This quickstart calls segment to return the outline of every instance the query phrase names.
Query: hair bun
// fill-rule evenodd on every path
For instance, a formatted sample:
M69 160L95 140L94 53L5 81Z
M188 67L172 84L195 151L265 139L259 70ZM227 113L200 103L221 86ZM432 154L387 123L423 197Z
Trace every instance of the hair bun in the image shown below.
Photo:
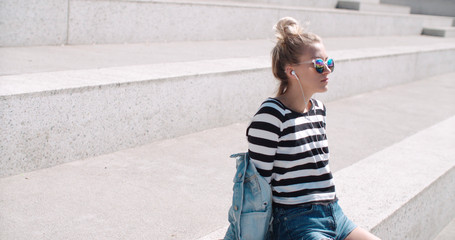
M284 41L284 42L288 39L303 34L304 31L299 24L294 18L290 17L285 17L281 19L280 19L276 25L274 27L275 31L275 35L277 38L278 42Z

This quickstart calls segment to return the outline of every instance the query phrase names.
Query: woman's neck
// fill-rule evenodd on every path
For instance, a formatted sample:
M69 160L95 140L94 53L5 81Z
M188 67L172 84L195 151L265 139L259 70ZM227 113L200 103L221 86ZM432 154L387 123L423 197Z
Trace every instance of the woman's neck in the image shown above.
M311 104L312 104L310 100L312 96L313 95L302 95L301 91L290 91L290 89L287 89L287 91L281 95L276 98L281 101L285 106L292 110L297 112L304 113L308 112L311 108Z

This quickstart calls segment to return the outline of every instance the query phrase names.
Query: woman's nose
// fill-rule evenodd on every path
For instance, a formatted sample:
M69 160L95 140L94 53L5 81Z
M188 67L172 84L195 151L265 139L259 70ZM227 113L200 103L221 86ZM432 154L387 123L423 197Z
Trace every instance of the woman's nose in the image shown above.
M324 63L324 69L323 74L330 74L332 72L326 63L325 65Z

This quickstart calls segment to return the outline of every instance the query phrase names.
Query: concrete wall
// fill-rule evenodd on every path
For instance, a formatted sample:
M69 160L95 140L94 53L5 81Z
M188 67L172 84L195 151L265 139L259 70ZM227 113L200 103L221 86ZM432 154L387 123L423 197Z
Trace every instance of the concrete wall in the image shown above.
M67 41L68 15L68 0L48 0L44 1L36 0L0 0L0 46L45 45L56 45L65 43Z
M426 0L381 0L381 3L393 4L409 6L411 7L411 13L416 14L436 15L443 16L448 16L455 17L455 0L430 0L432 1Z

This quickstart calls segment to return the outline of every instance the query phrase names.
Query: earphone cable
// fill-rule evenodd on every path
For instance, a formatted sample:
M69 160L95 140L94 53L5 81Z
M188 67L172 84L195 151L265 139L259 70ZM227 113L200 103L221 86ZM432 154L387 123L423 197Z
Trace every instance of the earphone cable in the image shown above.
M313 109L314 115L317 119L319 123L319 128L324 132L322 135L322 141L327 141L326 130L322 125L320 120L319 119L315 109L313 101L310 98L309 100ZM295 76L298 81L301 91L304 102L305 104L306 102L306 101L302 85L301 86L300 80L297 76L293 70L291 74ZM322 151L322 154L318 150L318 154L321 159L326 159L322 156L320 155L328 155L328 151L327 154L324 150L323 144L321 142L321 147L316 147L316 149L319 149ZM316 129L313 123L313 122L309 117L309 111L308 113L308 117L306 114L305 117L311 125L313 130ZM313 158L315 158L314 156L313 154Z

